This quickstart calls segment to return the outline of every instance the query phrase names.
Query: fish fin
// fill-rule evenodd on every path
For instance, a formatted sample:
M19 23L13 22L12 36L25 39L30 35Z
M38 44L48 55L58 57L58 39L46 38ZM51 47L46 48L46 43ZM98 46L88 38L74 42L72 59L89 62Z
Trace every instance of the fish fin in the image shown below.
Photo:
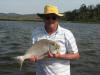
M16 56L18 57L14 57L14 59L17 59L20 64L20 70L21 72L22 68L24 62L24 58L23 57L25 56Z
M20 70L21 72L22 68L24 61L21 61L20 66Z

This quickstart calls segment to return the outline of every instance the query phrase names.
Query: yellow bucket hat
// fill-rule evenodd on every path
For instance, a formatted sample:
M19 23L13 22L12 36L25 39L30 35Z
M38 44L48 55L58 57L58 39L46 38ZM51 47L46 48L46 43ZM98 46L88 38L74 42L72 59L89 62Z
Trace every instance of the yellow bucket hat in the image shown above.
M55 6L50 5L46 5L44 9L44 13L42 14L38 13L37 15L40 17L42 17L47 14L54 14L58 16L63 16L63 14L59 14L58 12L58 8Z

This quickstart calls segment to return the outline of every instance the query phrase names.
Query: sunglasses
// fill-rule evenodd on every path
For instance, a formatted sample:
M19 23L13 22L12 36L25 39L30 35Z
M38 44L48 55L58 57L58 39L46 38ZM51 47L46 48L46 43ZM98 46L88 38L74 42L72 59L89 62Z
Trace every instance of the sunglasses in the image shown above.
M45 19L48 20L53 19L51 20L56 20L57 18L57 16L53 16L51 17L49 16L45 16Z

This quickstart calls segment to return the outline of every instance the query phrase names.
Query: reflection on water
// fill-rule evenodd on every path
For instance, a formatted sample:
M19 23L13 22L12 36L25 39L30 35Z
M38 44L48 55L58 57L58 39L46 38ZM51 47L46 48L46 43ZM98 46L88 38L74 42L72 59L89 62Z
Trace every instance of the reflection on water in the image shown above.
M0 21L0 75L35 75L35 68L34 63L27 61L24 62L23 68L21 72L19 70L19 65L16 61L11 58L12 57L19 55L24 54L25 51L29 48L30 44L30 39L32 31L37 27L44 24L41 22L33 22L15 21ZM99 28L100 30L100 24L93 24L71 23L60 23L61 27L62 25L63 27L71 30L76 38L80 54L80 60L76 61L72 61L71 64L71 71L72 75L99 75L100 73L100 55L100 33Z

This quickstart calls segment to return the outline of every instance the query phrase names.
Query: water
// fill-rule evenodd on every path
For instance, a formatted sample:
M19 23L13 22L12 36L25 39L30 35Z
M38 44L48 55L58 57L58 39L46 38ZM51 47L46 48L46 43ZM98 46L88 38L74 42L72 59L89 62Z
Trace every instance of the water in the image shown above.
M44 24L41 22L33 22L15 21L0 21L0 75L35 75L35 67L33 62L30 62L26 60L23 66L23 68L21 72L19 70L19 64L14 60L11 57L17 56L23 54L30 46L30 39L32 31L37 27ZM73 33L76 39L79 50L80 55L80 59L77 61L71 61L71 71L72 75L99 75L100 73L100 40L100 24L94 24L76 23L61 23L59 24L65 28L70 29Z

